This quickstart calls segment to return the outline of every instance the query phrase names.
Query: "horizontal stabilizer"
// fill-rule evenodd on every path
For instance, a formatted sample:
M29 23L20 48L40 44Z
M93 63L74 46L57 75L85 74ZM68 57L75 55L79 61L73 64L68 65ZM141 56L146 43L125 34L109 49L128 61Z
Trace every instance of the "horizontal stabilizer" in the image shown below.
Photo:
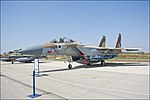
M137 51L141 50L141 48L125 48L126 51Z

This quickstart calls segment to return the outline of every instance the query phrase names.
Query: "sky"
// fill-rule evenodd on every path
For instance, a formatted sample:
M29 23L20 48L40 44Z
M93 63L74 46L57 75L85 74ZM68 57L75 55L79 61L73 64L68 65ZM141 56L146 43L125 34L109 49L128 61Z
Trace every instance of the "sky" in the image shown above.
M122 48L142 48L142 51L149 52L149 1L1 1L1 53L12 51L18 49L25 48L47 42L55 38L63 37L67 37L77 41L80 43L90 45L98 46L99 42L104 34L106 37L106 47L114 47L119 33L120 32L122 36Z

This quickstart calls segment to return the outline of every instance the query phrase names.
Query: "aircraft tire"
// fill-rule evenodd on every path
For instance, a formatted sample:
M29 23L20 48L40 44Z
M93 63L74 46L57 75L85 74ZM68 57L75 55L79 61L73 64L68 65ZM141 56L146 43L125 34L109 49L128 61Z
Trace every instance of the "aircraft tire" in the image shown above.
M86 64L89 65L91 65L91 63Z
M12 59L12 64L14 64L14 61Z
M68 66L69 69L72 69L72 65L70 63Z
M105 61L103 59L101 62L102 67L103 66L105 66Z

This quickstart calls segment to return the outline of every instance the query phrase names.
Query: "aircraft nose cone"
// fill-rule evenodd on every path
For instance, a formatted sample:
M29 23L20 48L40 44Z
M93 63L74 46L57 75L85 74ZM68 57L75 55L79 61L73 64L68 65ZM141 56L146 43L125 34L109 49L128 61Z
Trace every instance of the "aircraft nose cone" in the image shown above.
M24 49L18 52L20 53L29 55L33 55L38 56L42 54L42 49L43 51L42 46L38 45L40 46L35 46L25 49Z

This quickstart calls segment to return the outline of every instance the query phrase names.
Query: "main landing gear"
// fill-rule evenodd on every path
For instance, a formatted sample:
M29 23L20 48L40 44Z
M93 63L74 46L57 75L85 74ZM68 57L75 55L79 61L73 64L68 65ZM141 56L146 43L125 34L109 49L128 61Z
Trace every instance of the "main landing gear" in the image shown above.
M105 66L105 61L103 59L101 62L102 67L103 66Z
M72 69L72 65L70 63L68 66L69 69Z

